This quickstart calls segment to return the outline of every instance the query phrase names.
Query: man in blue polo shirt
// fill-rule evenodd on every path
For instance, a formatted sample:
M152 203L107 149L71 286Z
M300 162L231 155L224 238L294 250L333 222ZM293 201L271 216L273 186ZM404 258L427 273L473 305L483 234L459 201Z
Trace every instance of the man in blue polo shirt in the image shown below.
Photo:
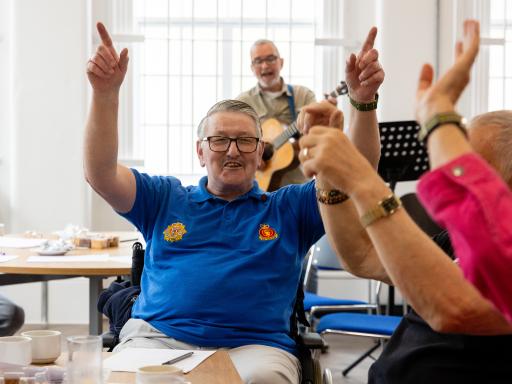
M88 77L93 89L91 110L87 124L84 157L85 174L89 183L114 209L133 223L143 234L146 241L145 265L141 283L141 293L133 307L132 317L122 329L119 349L129 347L194 349L207 348L229 348L230 357L244 381L250 383L299 383L301 370L295 354L295 342L290 336L290 317L299 280L302 259L308 250L324 233L317 200L325 204L335 204L343 201L344 195L338 191L319 190L314 182L286 187L271 193L262 192L253 179L263 152L262 136L258 116L250 106L241 101L231 100L221 101L213 106L198 127L197 154L207 173L197 186L184 186L174 177L149 176L127 168L117 163L117 110L119 89L127 69L128 60L126 48L117 56L109 36L102 24L97 24L102 43L88 65ZM343 121L341 112L320 105L300 116L300 126L319 123L341 128ZM372 141L376 136L375 111L363 113L353 120L363 128L354 130L354 140L358 132ZM383 78L382 70L377 66L378 81L370 81L371 86L365 88L356 80L353 97L374 95ZM360 147L376 164L375 142L362 141Z

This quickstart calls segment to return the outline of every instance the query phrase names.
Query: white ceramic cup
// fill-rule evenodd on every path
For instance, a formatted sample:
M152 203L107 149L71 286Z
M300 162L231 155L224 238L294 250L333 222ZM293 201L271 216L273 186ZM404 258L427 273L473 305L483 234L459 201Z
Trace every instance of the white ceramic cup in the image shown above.
M30 364L31 360L31 338L23 336L9 336L5 337L0 337L0 362L7 363L22 365L26 365Z
M188 382L179 374L183 371L177 367L170 365L152 365L148 366L144 366L137 369L136 376L136 384L183 384Z
M26 331L21 333L22 336L30 337L32 340L32 363L39 364L46 364L54 362L61 354L61 332L56 330L33 330L31 331Z

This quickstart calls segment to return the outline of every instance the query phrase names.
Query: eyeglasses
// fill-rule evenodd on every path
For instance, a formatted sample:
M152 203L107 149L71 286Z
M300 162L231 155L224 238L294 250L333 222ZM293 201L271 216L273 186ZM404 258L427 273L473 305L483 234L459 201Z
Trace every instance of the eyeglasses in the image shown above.
M271 55L266 57L260 58L255 58L252 62L253 65L257 66L261 66L264 62L268 64L273 64L278 60L276 59L280 58L274 55Z
M234 141L239 152L244 153L251 153L255 151L258 143L260 139L256 137L241 137L233 138L221 136L211 136L204 138L200 141L208 141L209 147L213 152L227 152L232 142Z

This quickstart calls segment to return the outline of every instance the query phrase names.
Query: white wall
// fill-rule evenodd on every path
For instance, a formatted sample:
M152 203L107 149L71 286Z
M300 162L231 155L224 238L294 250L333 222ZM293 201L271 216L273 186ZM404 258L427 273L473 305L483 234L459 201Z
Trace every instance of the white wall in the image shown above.
M10 45L10 15L11 9L9 0L0 0L0 223L9 223L9 190L10 186L9 179L9 168L8 166L9 148L10 112L11 114L10 101L10 57L9 53Z
M85 224L87 215L85 204L86 189L82 173L82 140L86 109L86 83L84 73L84 64L87 59L87 1L48 0L44 1L18 0L13 2L12 35L13 56L11 72L13 105L12 116L12 143L9 166L12 171L10 196L11 206L10 230L17 232L30 228L45 231L62 228L68 223Z
M7 210L6 219L7 229L12 232L22 232L26 230L51 231L63 228L69 223L85 225L88 219L87 190L83 180L81 154L83 130L86 112L86 82L84 74L84 65L88 56L88 0L15 0L7 2L3 0L2 9L10 9L9 13L2 12L3 28L8 25L9 29L6 44L11 47L9 61L2 57L2 84L9 84L7 96L3 90L0 97L13 107L7 112L10 119L7 124L2 116L2 139L6 130L10 145L8 151L2 150L1 176L8 186L7 193L2 182L3 210ZM82 304L87 303L88 292L84 279L49 284L52 302L66 302L67 306L57 305L51 307L50 320L56 322L86 322L88 308ZM38 322L40 318L40 284L29 284L2 288L2 290L26 309L28 322ZM6 50L2 42L2 54Z

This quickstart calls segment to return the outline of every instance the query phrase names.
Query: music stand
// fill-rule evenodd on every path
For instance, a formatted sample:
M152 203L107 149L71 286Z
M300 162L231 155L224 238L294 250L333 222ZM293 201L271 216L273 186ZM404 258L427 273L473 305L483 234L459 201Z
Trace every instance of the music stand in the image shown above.
M393 193L397 182L402 181L412 181L416 180L425 172L429 169L428 153L422 142L418 141L417 137L420 127L416 121L398 121L394 122L385 122L379 123L379 127L381 147L381 155L378 170L379 174L389 185Z
M425 172L429 170L429 164L428 153L425 146L417 138L420 127L416 121L407 121L385 122L379 123L379 127L381 147L381 155L378 167L378 173L389 185L390 189L394 192L397 182L402 181L413 181L418 179ZM394 306L394 290L392 286L389 286L388 297L388 306L385 313L389 314Z

